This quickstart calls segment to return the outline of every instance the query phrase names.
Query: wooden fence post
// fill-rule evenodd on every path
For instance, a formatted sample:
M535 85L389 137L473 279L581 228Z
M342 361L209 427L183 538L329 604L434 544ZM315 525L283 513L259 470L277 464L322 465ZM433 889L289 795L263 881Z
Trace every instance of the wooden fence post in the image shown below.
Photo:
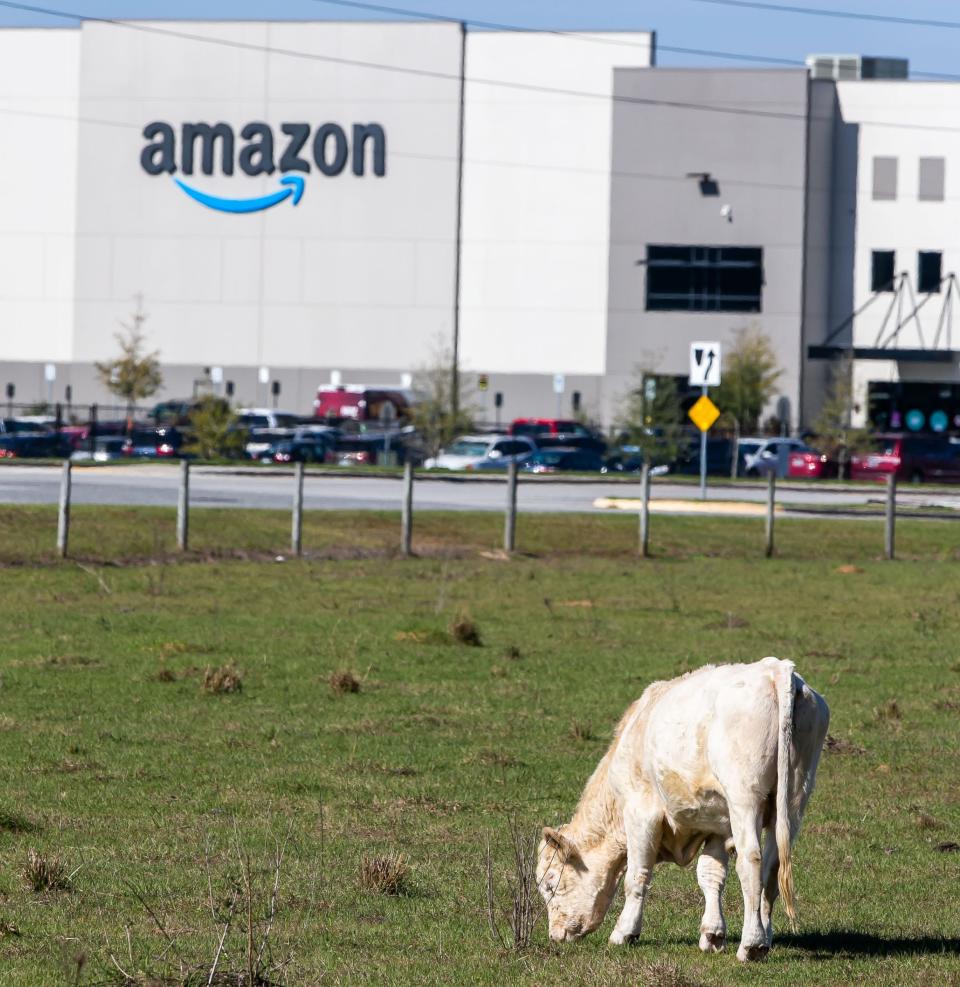
M765 531L765 555L768 559L774 555L774 526L775 506L776 470L769 473L768 480L767 503Z
M649 557L649 511L650 481L649 464L645 461L642 466L641 477L641 506L639 518L639 527L640 555L644 558Z
M68 547L72 478L72 462L67 459L63 461L59 498L57 544L58 555L62 558L67 557Z
M515 550L516 538L517 467L516 460L510 460L507 471L507 497L504 536L504 550L510 554Z
M177 511L177 545L179 550L188 551L189 525L189 460L183 459L180 464L180 480Z
M885 558L891 560L895 558L895 528L896 506L896 473L889 473L887 479L887 490L885 520Z
M404 465L403 484L401 508L401 554L407 558L412 554L412 521L413 483L414 479L412 462L408 459Z
M302 520L304 476L304 464L302 461L294 463L294 489L291 538L291 552L298 557L302 554Z

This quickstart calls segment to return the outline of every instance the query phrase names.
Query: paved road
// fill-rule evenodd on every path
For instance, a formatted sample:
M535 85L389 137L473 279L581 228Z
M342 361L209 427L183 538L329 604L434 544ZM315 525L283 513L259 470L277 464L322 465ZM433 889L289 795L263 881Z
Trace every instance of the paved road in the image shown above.
M77 504L146 505L175 506L177 497L178 466L152 464L141 466L78 468L73 471L73 502ZM271 508L289 508L293 486L292 476L258 471L246 474L210 467L195 467L191 473L191 503L196 506ZM305 507L317 509L399 509L401 491L399 478L332 475L308 476L305 485ZM638 496L639 484L542 482L529 477L521 482L518 494L519 510L531 512L594 511L597 497ZM502 510L504 502L503 480L472 481L431 479L416 484L415 501L418 508L442 510ZM56 503L61 472L58 467L21 466L0 468L0 503ZM818 505L860 504L883 497L881 487L846 490L812 487L779 489L778 501L814 507ZM897 497L903 507L930 503L960 508L960 490L955 494L903 487ZM708 490L708 500L764 501L766 493L765 485L716 487ZM652 488L653 499L690 500L698 498L696 486L657 481Z

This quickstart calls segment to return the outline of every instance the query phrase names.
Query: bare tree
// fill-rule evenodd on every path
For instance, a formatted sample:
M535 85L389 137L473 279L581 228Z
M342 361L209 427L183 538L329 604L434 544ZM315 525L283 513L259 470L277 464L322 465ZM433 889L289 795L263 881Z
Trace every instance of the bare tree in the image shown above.
M868 429L851 425L854 410L852 360L846 356L831 368L831 378L826 397L813 424L821 450L836 459L838 463L838 476L843 476L846 463L850 456L866 450L870 444L870 434Z
M98 375L107 389L125 402L128 422L132 420L134 407L137 401L152 396L162 386L162 373L160 368L158 351L146 352L144 324L148 317L142 310L143 297L139 293L136 297L136 308L129 322L120 322L124 332L114 334L121 351L119 358L95 364Z
M416 398L409 415L410 422L416 429L424 452L427 457L434 457L454 438L472 427L471 392L467 389L465 376L460 374L458 404L455 408L451 372L452 353L449 348L439 343L435 348L429 364L422 367L415 373L413 388Z

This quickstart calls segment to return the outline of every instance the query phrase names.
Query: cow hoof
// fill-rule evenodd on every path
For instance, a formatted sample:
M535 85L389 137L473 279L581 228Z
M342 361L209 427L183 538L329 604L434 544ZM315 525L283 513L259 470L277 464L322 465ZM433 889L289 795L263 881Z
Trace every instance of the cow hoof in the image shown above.
M764 944L748 947L740 946L737 953L737 958L742 962L753 962L765 960L769 951L769 947Z
M640 937L636 934L626 934L614 929L610 936L609 941L610 945L631 945L637 942Z
M700 937L699 944L700 950L706 953L714 953L722 951L725 946L725 933L720 933L702 932Z

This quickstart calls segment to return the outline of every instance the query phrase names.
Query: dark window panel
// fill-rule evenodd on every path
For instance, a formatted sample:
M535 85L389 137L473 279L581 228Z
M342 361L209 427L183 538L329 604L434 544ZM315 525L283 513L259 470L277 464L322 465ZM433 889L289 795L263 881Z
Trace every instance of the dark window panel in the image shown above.
M940 292L942 276L942 254L938 251L919 251L918 256L918 264L917 287L919 292L927 294Z
M763 278L762 247L729 247L658 245L647 245L646 308L653 311L704 311L761 312Z
M871 290L875 292L894 290L894 278L895 256L894 251L876 251L872 251L872 267Z

